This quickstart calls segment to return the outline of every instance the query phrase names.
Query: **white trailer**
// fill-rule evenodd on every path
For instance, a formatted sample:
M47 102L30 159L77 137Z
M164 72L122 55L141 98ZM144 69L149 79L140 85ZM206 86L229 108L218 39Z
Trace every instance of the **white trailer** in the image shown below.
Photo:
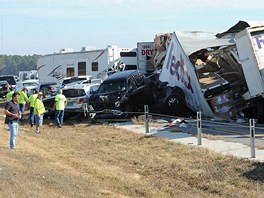
M59 53L45 55L39 58L37 64L37 69L39 76L40 82L55 82L59 84L62 82L63 78L67 77L76 76L89 75L96 78L99 73L110 68L116 67L118 64L122 63L126 65L136 64L136 57L125 57L131 51L134 49L126 48L119 48L114 45L112 46L107 46L107 48L95 50L94 48L82 48L82 51L74 52L68 49L67 50L63 50Z
M248 99L254 98L260 96L264 97L264 27L249 27L242 31L237 34L235 38L236 40L236 44L240 60L249 91L247 95Z
M154 42L138 42L137 45L137 61L138 69L143 73L145 73L152 69L150 67L149 65L151 64L148 64L151 58L153 57L154 53Z
M240 63L242 67L247 85L249 91L243 95L244 99L250 103L250 106L254 107L257 115L253 116L261 122L264 122L264 26L259 26L257 27L249 27L242 31L237 34L235 38L236 42L236 45L239 56Z

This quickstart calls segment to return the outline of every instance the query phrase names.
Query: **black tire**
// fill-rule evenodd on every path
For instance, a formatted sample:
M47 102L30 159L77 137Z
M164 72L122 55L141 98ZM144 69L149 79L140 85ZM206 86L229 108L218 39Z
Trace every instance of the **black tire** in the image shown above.
M177 96L169 96L166 101L166 103L169 109L169 111L171 115L175 114L178 110L179 112L178 106L179 108L179 102L177 98L175 97Z

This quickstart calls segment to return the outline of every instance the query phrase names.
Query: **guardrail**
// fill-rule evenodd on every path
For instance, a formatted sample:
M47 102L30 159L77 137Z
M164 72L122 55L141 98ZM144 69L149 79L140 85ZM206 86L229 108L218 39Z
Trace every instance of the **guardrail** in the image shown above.
M194 128L192 129L196 129L197 137L197 143L198 145L202 145L202 136L203 132L207 133L212 132L215 134L229 134L227 135L234 134L239 135L247 137L250 137L251 159L256 157L256 144L255 135L256 129L260 130L264 132L264 127L259 127L255 125L255 120L253 119L249 119L248 121L240 123L235 123L219 121L213 119L203 118L202 117L201 112L197 112L196 118L192 118L194 122L188 122L188 126ZM150 133L149 128L150 116L153 116L175 119L189 120L191 118L185 117L173 116L169 115L154 113L149 112L149 110L148 105L144 105L144 112L124 112L113 110L108 110L96 112L97 111L91 112L94 113L102 113L106 112L111 113L118 115L126 114L137 115L144 115L145 117L145 133ZM88 109L85 110L87 110L87 114L89 114Z

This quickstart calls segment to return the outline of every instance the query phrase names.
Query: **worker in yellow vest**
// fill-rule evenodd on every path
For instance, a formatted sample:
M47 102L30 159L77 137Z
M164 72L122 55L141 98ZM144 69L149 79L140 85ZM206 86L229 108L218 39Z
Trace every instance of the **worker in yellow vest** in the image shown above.
M34 123L34 109L35 101L38 96L38 92L39 94L38 90L34 90L34 92L29 98L29 106L30 112L29 119L31 127L33 127Z
M55 101L54 105L53 110L55 110L55 121L57 125L58 128L61 128L63 123L64 115L64 110L67 103L67 100L65 96L63 95L63 91L60 89L58 94L55 97Z
M22 121L24 113L25 112L26 106L28 103L29 102L27 94L28 90L28 89L24 87L19 93L20 96L18 101L20 110L22 115L22 116L20 120L21 121Z
M40 92L39 91L38 96L35 101L34 108L34 114L36 125L36 133L40 133L39 127L43 125L43 121L44 113L46 112L43 102L42 103L43 94L44 93Z
M10 91L6 94L6 98L9 102L10 101L12 100L12 96L14 92L14 88L10 87L9 89Z

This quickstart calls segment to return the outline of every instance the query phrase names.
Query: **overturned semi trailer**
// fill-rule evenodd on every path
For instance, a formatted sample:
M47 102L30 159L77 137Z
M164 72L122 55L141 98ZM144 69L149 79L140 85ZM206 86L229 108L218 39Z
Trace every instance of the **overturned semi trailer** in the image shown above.
M163 59L160 77L160 81L168 83L168 86L179 87L184 91L187 106L194 111L201 111L204 116L218 118L226 120L239 117L244 115L251 118L257 118L259 122L264 122L264 74L263 64L264 60L264 41L264 26L257 22L257 26L251 27L247 22L240 22L227 31L221 34L208 33L204 32L174 32L170 38L170 43L165 50L166 54ZM155 57L159 57L156 53Z

